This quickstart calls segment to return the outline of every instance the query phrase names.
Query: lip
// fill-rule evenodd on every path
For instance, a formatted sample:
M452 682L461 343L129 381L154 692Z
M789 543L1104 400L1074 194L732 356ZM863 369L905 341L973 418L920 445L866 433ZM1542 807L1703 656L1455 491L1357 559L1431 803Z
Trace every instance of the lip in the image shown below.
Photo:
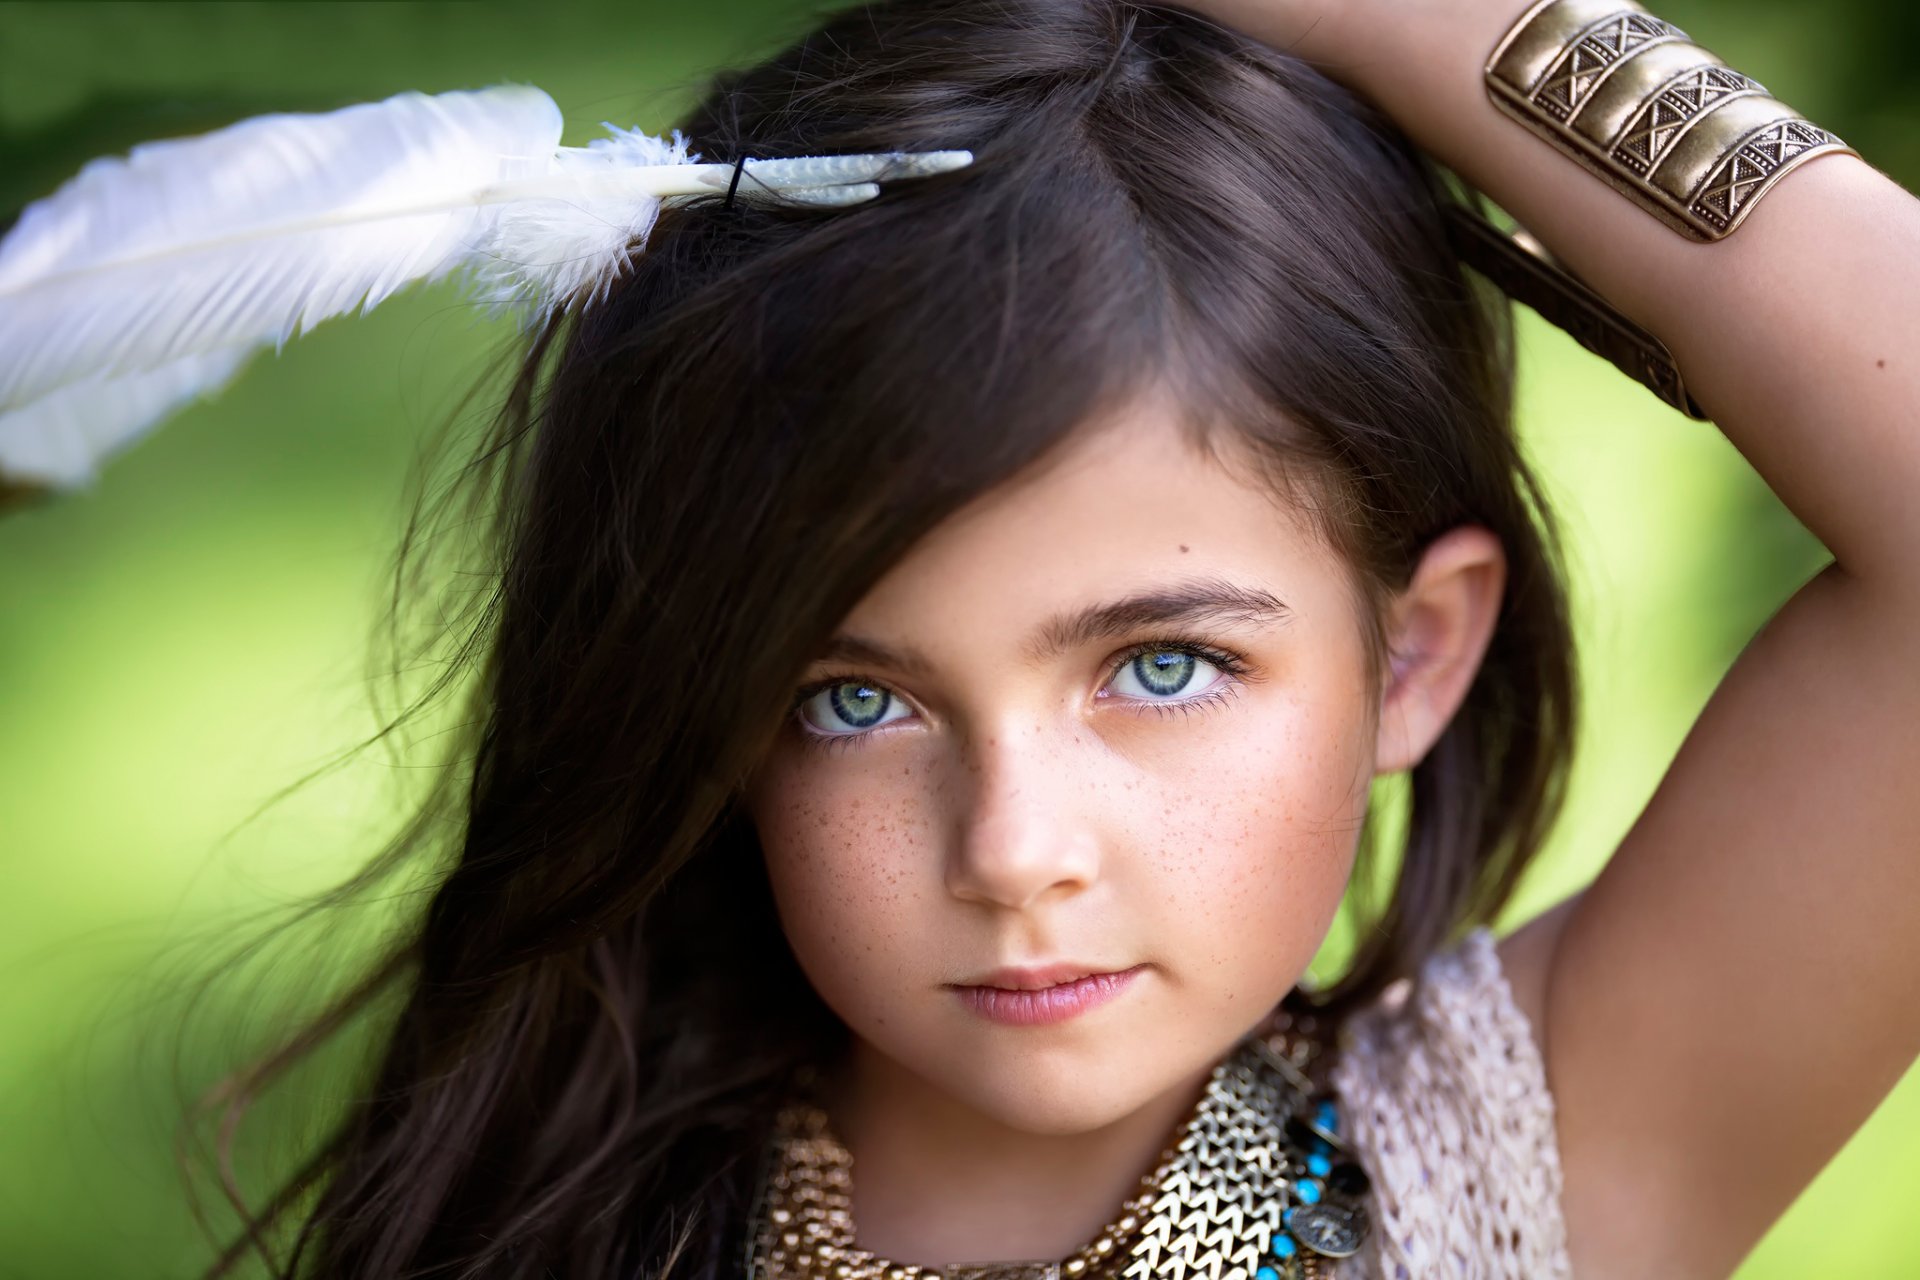
M1119 997L1146 966L1141 964L1123 970L1103 970L1087 965L1063 963L1029 968L1003 968L981 976L972 983L949 985L964 1005L987 1020L1007 1025L1027 1026L1055 1024L1078 1016Z

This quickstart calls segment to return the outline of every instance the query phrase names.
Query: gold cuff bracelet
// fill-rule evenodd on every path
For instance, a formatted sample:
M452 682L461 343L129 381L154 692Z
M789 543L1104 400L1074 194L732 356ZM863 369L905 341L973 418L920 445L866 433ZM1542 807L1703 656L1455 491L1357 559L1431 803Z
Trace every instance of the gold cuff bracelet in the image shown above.
M1735 230L1766 191L1792 169L1827 152L1858 153L1837 136L1799 116L1750 78L1729 68L1675 27L1628 0L1540 0L1527 10L1498 44L1485 67L1487 90L1497 106L1684 235L1699 241L1717 241Z

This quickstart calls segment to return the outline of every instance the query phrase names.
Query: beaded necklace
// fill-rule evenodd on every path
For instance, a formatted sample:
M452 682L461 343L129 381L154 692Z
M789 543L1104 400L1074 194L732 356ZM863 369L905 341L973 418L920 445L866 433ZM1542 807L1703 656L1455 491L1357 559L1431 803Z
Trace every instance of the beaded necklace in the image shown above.
M1062 1260L929 1266L895 1262L856 1247L851 1205L851 1156L833 1134L824 1109L805 1096L782 1107L760 1179L747 1239L747 1280L1151 1280L1166 1273L1220 1280L1338 1280L1337 1260L1357 1253L1371 1228L1365 1201L1370 1182L1341 1133L1337 1101L1325 1081L1326 1059L1310 1017L1279 1010L1271 1022L1245 1037L1213 1070L1198 1104L1178 1128L1153 1169L1103 1230L1074 1254Z

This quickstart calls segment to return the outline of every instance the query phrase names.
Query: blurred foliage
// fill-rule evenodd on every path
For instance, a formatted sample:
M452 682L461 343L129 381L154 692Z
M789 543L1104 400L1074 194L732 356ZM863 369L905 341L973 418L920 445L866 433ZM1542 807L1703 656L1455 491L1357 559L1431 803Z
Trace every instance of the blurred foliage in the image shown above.
M203 988L200 975L275 912L330 883L378 845L420 780L420 740L356 758L281 797L280 790L378 727L362 663L383 602L409 459L477 375L497 369L503 341L448 292L427 290L353 323L325 326L111 463L96 490L0 519L0 866L0 1278L192 1275L207 1251L187 1212L172 1148L180 1108L349 963L381 926L379 911L292 937L233 980ZM693 5L376 4L0 4L0 224L93 156L269 110L319 110L412 88L435 91L518 79L554 93L579 144L604 120L662 130L707 71L754 57L828 6L769 0ZM1823 560L1821 550L1714 428L1678 417L1554 330L1523 316L1523 430L1570 535L1589 725L1562 830L1505 924L1515 924L1590 880L1644 804L1715 683L1753 632ZM1659 10L1913 187L1920 184L1920 83L1909 60L1920 43L1920 10L1886 0L1672 0ZM1903 1191L1920 1179L1920 1088L1910 1076L1759 1247L1740 1280L1808 1274L1920 1275L1920 1247ZM352 1040L299 1074L239 1153L242 1172L283 1165L314 1115L351 1087ZM1318 978L1338 969L1347 942L1339 929L1314 967Z

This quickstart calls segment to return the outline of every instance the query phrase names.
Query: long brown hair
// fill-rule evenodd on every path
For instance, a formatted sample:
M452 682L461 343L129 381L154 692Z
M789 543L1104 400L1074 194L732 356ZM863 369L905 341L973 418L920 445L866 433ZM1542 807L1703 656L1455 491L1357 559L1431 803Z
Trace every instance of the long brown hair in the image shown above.
M537 333L495 425L462 473L469 506L490 521L494 577L456 651L473 675L470 759L371 868L332 900L347 903L424 853L436 815L455 817L460 835L421 915L327 1014L222 1095L234 1108L365 1012L384 1010L381 1049L356 1103L218 1267L255 1245L278 1276L724 1276L738 1270L741 1223L771 1112L797 1065L834 1051L845 1031L812 993L781 937L754 835L735 801L816 646L885 569L950 512L1030 465L1101 411L1154 385L1172 387L1199 431L1227 431L1252 444L1345 556L1378 652L1377 610L1440 531L1474 521L1497 533L1509 558L1506 596L1489 652L1462 709L1413 774L1394 893L1364 913L1351 971L1310 1000L1337 1017L1503 906L1556 811L1573 733L1572 649L1551 518L1514 441L1506 306L1467 275L1446 242L1445 208L1467 197L1375 112L1303 64L1179 9L1108 0L899 0L847 10L763 65L720 75L680 126L707 158L970 147L975 164L836 212L701 200L665 210L644 252L603 303Z

